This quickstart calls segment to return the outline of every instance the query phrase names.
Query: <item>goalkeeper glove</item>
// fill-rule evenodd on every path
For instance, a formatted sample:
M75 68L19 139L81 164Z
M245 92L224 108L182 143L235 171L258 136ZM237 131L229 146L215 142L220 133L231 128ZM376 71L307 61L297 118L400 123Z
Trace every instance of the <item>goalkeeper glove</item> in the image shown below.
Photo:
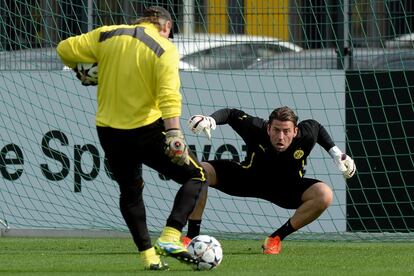
M79 71L77 67L71 69L75 72L77 78L80 80L82 85L85 86L92 86L90 85L94 86L98 84L94 84L87 81L86 77L83 73Z
M188 126L191 131L196 134L200 134L203 131L208 138L210 141L211 139L211 129L215 130L216 126L216 122L215 119L209 116L199 115L195 115L190 118L188 122Z
M355 173L356 172L356 168L354 160L350 157L344 153L336 146L333 146L329 151L329 153L333 159L338 168L342 173L345 178L348 179L352 177Z
M189 157L188 148L184 140L184 137L182 132L178 129L170 129L166 131L165 136L165 154L166 154L170 157L172 162L177 164L180 165L189 164Z

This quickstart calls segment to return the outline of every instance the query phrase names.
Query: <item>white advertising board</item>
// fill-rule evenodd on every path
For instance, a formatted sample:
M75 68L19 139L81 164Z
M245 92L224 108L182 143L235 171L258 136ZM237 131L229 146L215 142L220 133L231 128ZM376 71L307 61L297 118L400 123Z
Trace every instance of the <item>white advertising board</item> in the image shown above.
M94 116L96 108L95 87L82 87L71 72L0 72L1 109L0 114L0 217L11 228L105 229L127 230L118 207L118 186L110 177L104 161L104 155L96 134ZM345 149L345 77L342 71L310 71L237 71L182 72L183 113L181 122L184 129L189 115L200 114L208 115L219 108L232 107L241 109L250 114L266 118L275 107L286 105L293 107L301 119L314 118L324 125L340 148ZM205 229L218 232L270 232L277 228L289 218L293 211L285 210L259 199L231 197L210 188L208 203L203 222ZM301 231L324 232L345 231L345 183L327 153L317 145L308 160L307 176L320 179L331 185L335 193L333 205L318 220L306 227ZM146 187L144 192L150 231L159 231L164 225L172 204L178 185L171 181L165 181L155 172L144 168ZM228 158L244 159L245 154L244 142L227 126L219 126L214 133L211 141L202 136L196 137L185 129L187 143L196 149L199 159Z

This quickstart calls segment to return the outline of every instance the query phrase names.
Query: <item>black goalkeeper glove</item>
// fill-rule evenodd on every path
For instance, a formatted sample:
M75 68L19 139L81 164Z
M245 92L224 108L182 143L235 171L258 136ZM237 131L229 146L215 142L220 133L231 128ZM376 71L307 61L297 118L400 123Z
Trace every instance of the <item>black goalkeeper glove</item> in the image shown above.
M80 80L82 85L85 86L94 86L98 84L95 84L91 83L86 80L86 76L83 75L77 68L77 67L71 69L75 72L77 78Z

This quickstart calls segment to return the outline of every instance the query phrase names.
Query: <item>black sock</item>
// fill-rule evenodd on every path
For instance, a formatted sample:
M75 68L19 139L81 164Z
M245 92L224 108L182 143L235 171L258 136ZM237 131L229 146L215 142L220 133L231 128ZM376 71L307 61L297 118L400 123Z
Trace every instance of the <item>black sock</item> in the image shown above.
M191 238L191 239L200 234L201 222L201 220L189 220L188 222L188 226L187 237Z
M271 236L273 238L277 236L282 240L287 236L292 233L296 231L297 230L293 228L290 222L290 218L287 222L274 232Z

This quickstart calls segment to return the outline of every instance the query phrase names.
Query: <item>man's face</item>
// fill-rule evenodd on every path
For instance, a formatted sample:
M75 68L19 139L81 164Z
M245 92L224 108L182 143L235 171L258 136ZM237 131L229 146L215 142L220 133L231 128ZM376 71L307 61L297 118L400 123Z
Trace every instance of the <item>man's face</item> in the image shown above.
M294 137L296 137L297 133L297 127L295 127L293 122L289 121L283 121L273 120L268 126L268 127L267 131L270 138L271 143L276 150L276 151L281 152L285 151L290 145L291 144Z

